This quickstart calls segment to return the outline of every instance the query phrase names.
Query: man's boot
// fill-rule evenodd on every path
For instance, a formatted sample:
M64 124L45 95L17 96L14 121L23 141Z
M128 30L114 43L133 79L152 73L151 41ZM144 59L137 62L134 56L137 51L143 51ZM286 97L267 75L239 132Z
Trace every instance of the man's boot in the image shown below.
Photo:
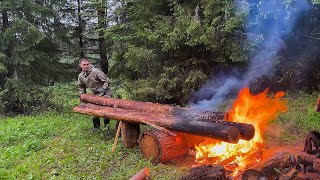
M93 125L94 127L92 131L94 132L98 130L100 127L100 119L97 117L93 117L92 119Z
M109 125L110 119L106 118L104 118L104 126L106 129L108 134L110 135L110 130Z

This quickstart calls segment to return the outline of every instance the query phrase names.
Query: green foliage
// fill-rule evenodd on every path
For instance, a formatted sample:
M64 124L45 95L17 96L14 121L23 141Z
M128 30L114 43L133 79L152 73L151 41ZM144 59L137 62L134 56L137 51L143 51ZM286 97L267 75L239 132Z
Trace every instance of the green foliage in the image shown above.
M19 113L28 114L32 112L38 112L44 110L53 105L51 101L51 93L43 88L37 86L32 84L31 83L27 85L27 83L12 79L8 79L4 87L4 90L0 91L0 101L1 103L0 110L3 114L4 112L9 113Z
M110 72L112 77L118 77L122 82L126 82L127 89L132 96L136 99L161 102L166 103L177 103L181 104L186 103L191 92L196 91L208 77L211 74L212 68L218 64L232 64L236 62L245 62L247 58L245 53L242 50L247 47L241 40L245 37L239 31L242 27L244 16L236 12L234 1L147 1L130 1L123 1L122 6L118 7L115 14L120 21L114 26L108 29L107 36L111 38L113 46L111 48L112 55Z
M52 92L52 102L56 107L61 108L67 111L69 111L75 106L78 104L79 104L79 96L76 83L74 82L65 84L61 83L58 83L53 86L50 86L46 88L51 92Z

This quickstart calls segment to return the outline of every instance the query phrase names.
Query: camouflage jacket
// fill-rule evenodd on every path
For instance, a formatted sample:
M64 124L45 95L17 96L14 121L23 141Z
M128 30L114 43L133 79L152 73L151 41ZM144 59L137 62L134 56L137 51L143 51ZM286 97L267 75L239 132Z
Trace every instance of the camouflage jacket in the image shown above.
M90 88L94 94L100 94L102 89L107 89L107 93L104 95L109 96L111 96L111 92L109 88L110 81L108 77L99 69L92 67L91 66L88 73L87 73L83 71L79 74L78 79L78 89L80 94L86 93L86 88Z

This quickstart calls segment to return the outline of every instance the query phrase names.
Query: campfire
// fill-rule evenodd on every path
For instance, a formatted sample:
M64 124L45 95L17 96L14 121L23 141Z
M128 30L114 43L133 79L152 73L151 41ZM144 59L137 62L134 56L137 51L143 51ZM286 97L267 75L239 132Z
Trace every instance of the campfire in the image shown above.
M81 95L80 99L84 104L74 107L74 111L79 113L96 116L110 118L123 122L121 126L121 134L124 147L131 148L138 145L141 153L145 158L153 163L165 163L183 155L193 155L195 162L191 161L198 169L191 168L189 172L198 173L186 177L185 179L201 179L201 177L212 177L220 179L226 179L226 176L232 176L236 179L247 177L251 178L255 177L271 179L278 178L291 179L301 172L301 169L306 172L314 171L318 173L320 179L320 163L318 149L320 146L320 134L315 131L310 132L306 142L305 153L301 150L302 154L296 156L286 152L282 152L274 156L270 159L262 158L265 150L264 141L264 133L269 123L276 118L278 114L287 111L286 100L282 97L286 96L284 92L279 92L273 95L266 90L261 93L255 95L251 94L249 88L244 88L239 93L238 97L231 108L228 112L220 112L204 111L188 108L153 103L102 97L86 94ZM144 124L153 127L153 128L140 133L140 128L139 124ZM310 155L309 153L314 151L312 146L316 147L316 155Z
M212 140L208 140L196 146L196 161L199 162L227 165L224 167L233 171L233 176L237 175L239 171L244 169L253 164L260 161L262 151L264 150L264 146L263 135L266 127L278 114L287 110L286 101L281 98L286 94L283 92L278 92L272 97L268 96L268 89L256 95L251 95L249 88L243 88L240 92L238 97L229 111L229 121L251 124L255 127L255 134L253 138L248 141L240 139L237 144L232 144L224 142Z

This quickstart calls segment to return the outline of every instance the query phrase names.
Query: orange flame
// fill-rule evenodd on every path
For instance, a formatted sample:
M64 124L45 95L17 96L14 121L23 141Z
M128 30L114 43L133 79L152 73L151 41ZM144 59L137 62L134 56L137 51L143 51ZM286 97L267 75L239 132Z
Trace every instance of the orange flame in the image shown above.
M268 123L276 117L278 113L287 111L286 100L280 99L286 94L283 92L279 92L274 95L274 98L268 97L268 89L256 95L251 95L249 88L245 88L240 91L237 99L229 111L229 120L231 121L252 124L255 128L255 134L252 140L249 141L241 140L236 144L231 144L224 142L220 142L211 140L207 140L195 147L197 151L196 156L196 161L199 162L210 159L210 162L215 164L219 163L224 165L229 164L236 164L236 168L234 170L233 175L236 175L240 169L244 169L251 163L258 162L260 161L259 157L253 157L254 154L260 153L263 148L263 134Z

